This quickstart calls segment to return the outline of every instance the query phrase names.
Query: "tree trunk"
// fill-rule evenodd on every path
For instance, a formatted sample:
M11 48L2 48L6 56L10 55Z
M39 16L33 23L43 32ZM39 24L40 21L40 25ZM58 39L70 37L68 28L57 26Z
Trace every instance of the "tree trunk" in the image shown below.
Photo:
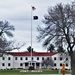
M70 53L71 61L71 67L72 71L71 75L75 75L75 56L74 52L72 52Z

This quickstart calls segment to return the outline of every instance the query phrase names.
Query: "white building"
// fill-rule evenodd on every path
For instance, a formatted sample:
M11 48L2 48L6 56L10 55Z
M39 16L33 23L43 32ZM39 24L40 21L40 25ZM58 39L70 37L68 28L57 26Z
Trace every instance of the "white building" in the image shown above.
M60 68L61 69L62 68L62 64L65 63L66 67L66 69L70 69L70 59L67 55L67 57L64 56L64 54L55 53L43 52L33 52L32 54L32 58L31 57L31 53L27 52L10 52L10 53L6 55L4 53L3 57L0 57L0 69L5 69L18 68L28 69L28 68L30 64L32 59L32 66L33 65L35 69L40 68L44 68L44 66L42 66L42 61L47 58L52 57L53 61L54 61L54 65L53 69L59 69Z

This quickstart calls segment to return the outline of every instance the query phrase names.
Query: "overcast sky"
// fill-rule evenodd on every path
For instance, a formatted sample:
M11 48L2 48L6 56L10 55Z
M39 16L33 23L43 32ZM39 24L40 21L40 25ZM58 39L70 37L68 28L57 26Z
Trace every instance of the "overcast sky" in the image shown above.
M43 16L47 13L48 7L56 5L56 4L61 2L65 4L70 2L74 0L0 0L0 21L6 21L4 20L8 21L12 26L13 24L15 28L14 37L17 41L22 43L23 42L27 44L18 51L26 51L27 47L31 45L31 9L32 11L31 6L33 6L37 9L34 11L33 10L33 15L37 15L38 16L38 20L34 21L36 20L33 20L32 26L33 30L32 33L33 37L32 35L33 38L32 41L32 45L35 51L39 52L42 51L46 51L43 47L42 49L42 44L37 42L36 37L38 34L37 29L36 29L38 25L42 25Z

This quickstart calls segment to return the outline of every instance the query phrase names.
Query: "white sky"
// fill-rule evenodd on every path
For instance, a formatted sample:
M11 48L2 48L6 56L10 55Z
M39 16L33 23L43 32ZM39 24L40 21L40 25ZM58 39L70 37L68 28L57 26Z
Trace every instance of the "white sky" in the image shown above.
M22 43L23 42L27 44L18 51L28 51L26 50L27 48L27 47L31 45L31 5L36 7L36 9L37 10L33 11L33 15L37 15L38 16L38 20L34 21L36 20L33 20L32 29L33 27L32 36L33 34L32 38L33 36L32 42L32 46L34 49L34 51L39 51L37 52L45 51L40 42L38 43L36 39L37 39L36 37L38 33L36 28L38 25L42 25L43 23L42 24L43 17L47 12L47 10L49 6L53 6L56 5L56 4L61 2L65 4L66 3L68 3L75 0L0 0L0 21L5 21L5 20L9 22L10 24L15 26L15 28L14 37L17 41Z

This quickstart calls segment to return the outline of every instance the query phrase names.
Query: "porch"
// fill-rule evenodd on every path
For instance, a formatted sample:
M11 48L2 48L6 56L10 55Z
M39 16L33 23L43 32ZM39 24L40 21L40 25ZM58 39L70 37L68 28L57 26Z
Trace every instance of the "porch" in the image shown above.
M31 64L34 68L35 69L41 69L42 68L42 64L40 62L34 61L26 61L28 62L23 62L23 69L28 69L30 65L31 67Z

